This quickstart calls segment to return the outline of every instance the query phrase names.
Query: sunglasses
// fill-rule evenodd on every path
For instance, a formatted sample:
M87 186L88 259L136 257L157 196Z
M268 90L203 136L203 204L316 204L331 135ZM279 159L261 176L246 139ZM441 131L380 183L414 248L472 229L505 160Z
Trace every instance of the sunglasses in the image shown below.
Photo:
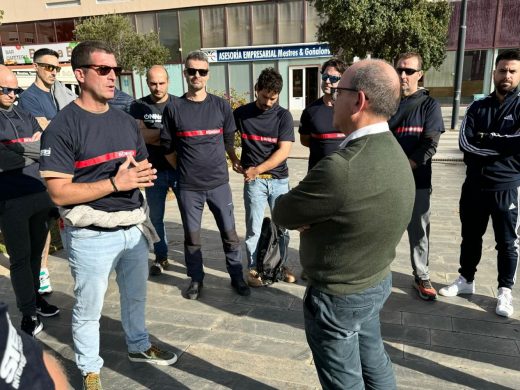
M409 76L412 75L417 72L420 72L420 70L409 68L396 68L397 73L400 75L401 75L403 71L405 74Z
M201 77L204 77L208 75L209 69L204 69L190 68L186 68L186 71L189 76L195 76L197 72L198 72Z
M342 90L354 92L359 92L360 90L352 88L344 87L335 87L337 88L332 87L331 90L331 96L333 101L336 101L338 96L338 91ZM365 97L368 101L368 98L365 93Z
M86 68L94 70L97 74L101 76L105 76L107 75L113 70L116 76L120 75L122 71L122 67L117 66L115 67L108 66L102 65L95 65L90 64L86 65L82 65L77 67L80 68Z
M38 63L40 62L36 63L38 66L44 68L46 71L51 72L55 70L58 74L61 70L61 67L59 66L54 65L45 63Z
M23 92L23 90L24 89L20 88L1 87L0 88L0 92L4 95L8 95L13 92L16 96L17 95Z
M326 73L325 73L323 74L322 74L321 78L323 81L327 81L327 79L329 80L331 84L334 84L341 80L341 76L336 76L330 75Z

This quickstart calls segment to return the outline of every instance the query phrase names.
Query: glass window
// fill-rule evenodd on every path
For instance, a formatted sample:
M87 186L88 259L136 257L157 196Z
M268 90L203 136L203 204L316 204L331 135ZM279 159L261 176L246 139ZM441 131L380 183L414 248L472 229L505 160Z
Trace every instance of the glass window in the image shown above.
M11 45L17 43L19 43L17 28L16 24L3 24L1 25L0 26L0 37L2 45Z
M179 50L180 44L177 14L177 11L171 11L167 12L162 12L158 13L158 23L159 37L160 43L167 47L170 52L170 57L169 62L173 62L177 63L181 61L180 52Z
M136 17L136 28L138 33L143 34L151 32L156 32L155 23L155 14L153 13L148 13L146 14L137 14Z
M250 75L250 63L246 62L247 63L229 63L229 87L234 90L237 95L246 95L248 100L251 88Z
M52 43L56 42L56 39L54 26L54 22L37 22L36 25L37 27L38 43Z
M276 19L276 4L272 3L268 3L264 4L252 4L253 16L252 28L253 30L252 44L257 45L272 44L276 43L275 27Z
M206 8L202 10L203 20L203 37L202 41L204 47L221 47L225 46L224 27L224 7L213 7L211 8Z
M223 93L227 93L226 86L226 68L227 64L224 63L220 64L211 63L210 66L210 73L209 71L210 78L208 82L208 91L217 95L221 97Z
M320 21L319 16L316 9L311 5L307 2L305 2L307 15L306 16L306 21L305 28L306 26L305 37L305 42L318 42L317 33L318 29L318 25Z
M279 3L279 20L278 24L279 28L279 43L293 43L302 42L303 30L303 1L291 1L289 2L285 2Z
M56 30L57 42L66 42L73 41L74 39L73 33L75 26L73 18L68 20L55 21Z
M199 50L201 47L201 42L200 23L199 10L195 9L190 10L185 10L179 11L180 22L181 44L183 58L182 61L186 57L188 53L194 50Z
M240 6L227 7L227 46L245 46L249 45L250 27L250 14L248 5L240 5Z
M31 22L29 23L18 23L18 29L20 41L21 44L32 44L36 43L36 37L35 24Z

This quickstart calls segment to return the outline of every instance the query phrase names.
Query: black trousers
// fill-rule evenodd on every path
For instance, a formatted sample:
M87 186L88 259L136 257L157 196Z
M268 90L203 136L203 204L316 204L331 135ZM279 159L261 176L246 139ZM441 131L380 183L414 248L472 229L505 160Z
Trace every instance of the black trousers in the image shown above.
M39 275L43 250L49 229L50 212L53 205L48 193L42 192L0 202L0 227L4 237L6 248L10 258L10 268L11 280L16 297L17 305L23 315L36 315L36 299L39 287Z
M519 255L517 230L519 225L519 215L518 211L519 201L519 193L518 188L499 191L484 191L471 183L465 182L462 187L460 202L461 233L462 237L459 272L469 282L473 281L482 253L482 238L486 230L490 215L496 242L498 277L498 287L512 288L515 282L515 276L517 268Z

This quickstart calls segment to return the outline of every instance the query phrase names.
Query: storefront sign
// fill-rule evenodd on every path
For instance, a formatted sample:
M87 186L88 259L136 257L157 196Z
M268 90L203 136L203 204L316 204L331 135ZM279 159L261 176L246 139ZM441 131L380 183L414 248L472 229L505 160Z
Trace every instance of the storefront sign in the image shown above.
M48 48L56 51L59 55L59 62L70 62L72 50L77 44L77 42L65 42L67 43L30 45L2 46L2 50L3 60L5 65L26 64L32 64L34 52L42 48Z
M229 62L248 61L271 60L302 58L330 57L331 53L328 44L308 44L304 45L267 46L236 48L228 48L202 49L208 56L210 62Z

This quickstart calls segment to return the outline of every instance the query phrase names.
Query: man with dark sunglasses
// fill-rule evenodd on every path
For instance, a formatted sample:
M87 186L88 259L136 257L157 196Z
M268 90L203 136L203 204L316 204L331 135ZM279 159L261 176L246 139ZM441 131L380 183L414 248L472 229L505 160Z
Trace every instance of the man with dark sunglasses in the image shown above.
M100 342L99 321L112 269L116 271L120 297L121 321L124 329L129 361L168 365L178 360L174 352L164 351L151 344L145 322L146 286L148 275L148 249L156 238L147 215L146 204L139 189L153 186L156 171L147 160L148 154L136 121L124 112L110 107L107 102L113 97L118 68L113 51L101 41L83 41L72 52L71 64L81 89L79 98L59 113L43 134L41 156L41 174L46 180L51 197L60 208L61 215L64 220L68 259L74 281L75 302L72 313L72 328L77 364L83 375L85 389L100 389L101 385L99 373L104 363L99 353Z
M206 91L206 84L209 78L209 63L206 54L200 51L195 51L188 54L185 63L184 74L189 91L181 97L170 102L163 112L163 127L161 131L161 144L165 149L172 166L177 167L179 175L177 197L184 230L185 261L188 275L192 280L183 295L188 299L198 299L202 290L205 273L203 267L201 232L201 221L204 205L207 203L215 218L222 240L227 270L231 278L231 285L239 295L250 295L250 290L243 278L240 243L235 227L234 210L226 156L226 150L230 156L234 157L234 136L236 127L231 108L228 102Z
M430 97L426 89L419 89L419 81L423 75L422 66L422 57L417 53L404 53L398 58L396 70L400 79L402 97L398 111L388 122L391 130L407 156L415 179L416 191L413 213L407 229L409 239L410 255L414 278L414 286L422 300L433 300L437 299L437 292L430 282L429 267L430 198L432 190L431 178L432 174L432 158L436 151L440 137L444 130L444 126L440 104L434 99Z
M59 65L59 55L56 51L47 48L43 48L36 51L33 57L33 61L36 72L36 80L29 88L20 95L18 105L23 110L30 113L35 116L42 129L45 129L58 112L76 98L76 94L61 84L56 78L61 69ZM40 294L48 294L52 292L52 287L47 264L49 247L50 247L50 235L49 235L45 246L40 274Z
M21 330L34 337L44 328L39 316L51 317L59 313L59 309L55 306L48 304L38 293L40 282L39 278L42 255L49 229L49 214L53 206L39 172L40 138L43 131L34 117L13 104L16 99L15 92L18 88L18 82L15 75L6 67L0 64L0 224L9 256L11 280L18 307L22 314Z
M337 150L345 137L343 133L333 128L332 124L333 112L333 101L331 92L331 88L337 87L342 75L346 68L345 63L339 59L333 58L326 61L321 67L322 79L321 88L324 94L323 96L305 108L301 116L299 129L300 141L304 146L309 147L310 151L308 166L309 170L313 168L322 158Z

